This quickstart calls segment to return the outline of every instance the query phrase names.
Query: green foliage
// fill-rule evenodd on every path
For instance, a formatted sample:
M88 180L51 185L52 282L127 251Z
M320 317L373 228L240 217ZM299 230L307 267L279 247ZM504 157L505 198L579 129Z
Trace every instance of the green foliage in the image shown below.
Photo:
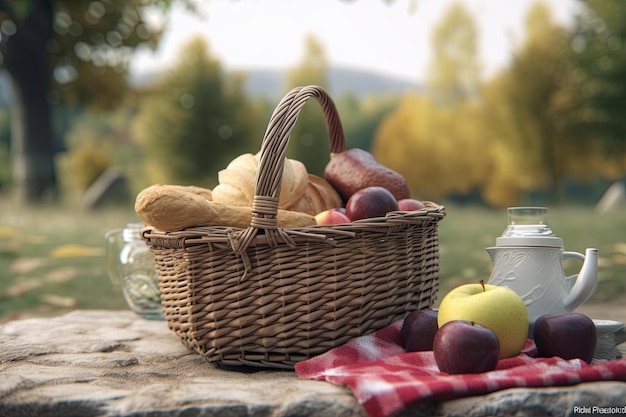
M139 112L134 127L134 135L151 159L149 178L154 182L167 182L184 184L209 185L216 182L216 174L239 154L260 148L260 139L249 137L254 130L254 112L243 96L240 80L227 79L218 62L209 55L206 43L199 38L189 43L181 53L178 63L165 73L159 82L155 93L147 96L140 104Z
M5 186L11 182L11 164L9 140L9 111L5 108L0 108L0 190L2 190Z
M460 4L454 4L435 31L433 38L434 57L430 68L426 95L407 94L398 107L383 120L376 134L372 152L379 161L403 174L407 180L413 196L420 199L440 200L450 194L466 195L483 186L488 179L492 159L491 146L481 124L480 89L477 53L477 31L475 21Z
M348 93L336 100L336 105L341 118L345 136L346 148L359 148L367 150L371 149L373 145L375 135L381 121L397 107L402 98L396 94L384 96L376 95L360 98Z
M126 75L130 59L135 49L141 45L155 47L163 29L147 23L145 19L147 9L153 12L165 11L169 3L161 0L110 0L106 1L96 0L55 0L54 36L49 42L48 49L51 53L53 78L56 82L55 98L61 103L73 104L80 103L90 103L100 107L110 108L116 106L127 88Z
M538 190L550 196L541 204L555 203L561 194L562 184L572 178L591 181L601 178L618 178L624 175L624 150L607 157L599 131L581 128L580 120L574 121L585 106L580 96L579 69L574 70L569 49L571 38L567 30L554 23L545 5L538 2L527 15L526 38L516 49L510 64L483 86L478 83L472 19L459 7L453 7L435 33L433 44L435 52L427 95L407 94L402 102L383 121L375 136L373 152L379 161L397 170L406 177L413 194L418 198L439 200L451 195L466 196L478 195L490 206L503 207L519 204ZM616 113L613 117L620 120L624 119Z
M325 165L328 161L330 151L328 135L326 131L323 114L318 103L314 102L308 102L301 111L296 125L292 132L287 152L288 157L302 161L310 173L322 176ZM308 37L305 42L305 53L301 62L294 68L288 71L287 78L289 89L299 86L312 84L327 88L327 73L328 65L322 45L314 37Z
M465 102L452 107L440 107L430 99L413 94L407 94L396 110L384 119L377 132L372 152L380 162L400 172L406 179L413 196L419 199L440 200L451 193L466 194L485 183L489 175L491 148L487 142L488 138L481 134L480 109L475 103Z
M7 69L17 92L13 98L16 111L13 121L12 139L16 161L14 177L17 193L25 203L37 204L50 198L56 200L59 196L54 152L55 146L50 120L51 106L62 104L89 104L101 107L110 108L118 104L127 91L126 74L133 51L140 45L155 46L163 28L147 24L146 17L164 17L171 4L171 0L25 0L18 2L0 0L0 21L3 32L0 37L0 66Z
M584 0L585 9L573 31L556 25L544 4L537 3L526 18L526 37L520 41L508 66L489 80L481 80L477 43L478 30L472 16L459 4L453 5L432 34L433 60L429 68L426 94L409 92L403 97L334 97L344 125L347 147L370 149L380 161L405 174L416 197L438 200L450 195L477 196L493 207L519 204L532 193L543 192L556 198L567 180L619 179L626 171L626 123L623 118L626 75L626 55L622 53L626 39L626 6L615 0ZM137 117L126 108L122 116L102 115L109 127L98 126L95 120L72 126L64 166L79 189L84 189L102 169L111 164L122 164L137 188L152 182L215 184L217 172L239 153L257 151L274 104L244 97L241 78L227 76L198 40L181 53L181 57L139 104ZM53 104L90 101L94 96L101 107L122 103L128 59L138 45L154 45L164 27L149 27L144 19L146 9L155 10L164 18L171 2L160 0L93 0L54 0L54 35L48 46L59 90L51 96ZM313 102L304 107L292 135L287 156L303 161L311 173L321 175L328 160L328 138L319 106ZM301 62L287 73L288 86L311 84L327 86L328 63L321 43L309 36ZM12 11L0 0L0 19L27 17L35 2L25 1ZM120 127L125 123L133 123L133 139ZM4 163L0 181L7 183L9 163ZM0 149L0 161L9 159L9 153Z
M52 98L55 102L67 104L88 103L103 107L111 107L116 105L127 89L126 74L131 56L136 48L141 45L155 47L164 27L148 24L146 18L148 9L153 16L160 14L161 20L165 21L166 13L171 4L170 0L52 0L52 15L48 16L41 15L45 9L38 6L35 2L23 0L16 2L0 2L0 21L14 21L19 32L22 23L31 15L38 15L38 18L52 22L52 34L42 30L32 36L44 36L51 70L51 78L54 82ZM6 50L0 50L0 66L3 62L2 55Z
M144 174L145 155L139 146L132 141L129 127L136 116L136 109L132 104L126 103L117 110L108 112L94 111L77 111L68 109L64 112L69 127L64 139L68 149L58 157L59 173L59 178L65 192L71 195L81 195L108 167L115 166L122 171L125 175L133 192L137 192L144 187L147 181Z
M555 195L558 182L567 174L565 167L559 162L569 154L561 151L567 144L567 138L558 126L555 109L555 101L562 88L561 81L567 72L568 66L567 56L563 51L567 49L568 41L565 31L552 23L546 5L538 4L531 9L527 21L527 36L525 41L516 52L510 66L490 82L484 100L485 114L490 116L491 127L497 131L499 141L504 147L498 156L506 163L495 163L494 175L500 177L497 182L490 184L489 198L493 203L496 199L505 204L513 202L508 198L497 194L503 193L513 198L518 197L520 192L540 188L547 188ZM510 181L504 182L506 176Z
M12 176L11 175L11 164L10 151L8 147L0 144L0 191L3 191L5 187L11 183Z
M435 29L432 42L433 59L430 66L428 76L428 85L429 93L439 105L451 105L458 102L473 98L479 93L480 76L480 69L477 56L478 50L478 30L474 19L460 3L455 3L450 8L439 25Z
M484 101L485 110L491 128L498 136L501 160L496 162L493 174L498 177L497 182L489 184L485 199L496 204L513 204L526 193L539 189L549 191L551 203L555 203L559 197L559 185L568 178L575 177L582 180L592 180L598 177L618 177L624 172L619 165L619 157L611 159L602 154L602 147L598 141L598 136L576 129L577 123L571 123L577 116L580 105L579 91L569 54L570 36L566 30L553 22L545 5L537 3L528 14L525 42L517 49L510 65L489 83Z
M84 192L111 164L110 150L101 143L91 137L78 145L73 147L69 155L69 168L76 186L80 192Z
M592 136L601 141L602 147L607 154L626 152L626 120L623 116L626 109L625 93L626 89L626 55L623 51L626 47L626 3L619 0L585 0L582 14L572 35L571 44L571 57L573 68L568 80L571 84L568 96L570 100L568 116L565 121L575 137Z

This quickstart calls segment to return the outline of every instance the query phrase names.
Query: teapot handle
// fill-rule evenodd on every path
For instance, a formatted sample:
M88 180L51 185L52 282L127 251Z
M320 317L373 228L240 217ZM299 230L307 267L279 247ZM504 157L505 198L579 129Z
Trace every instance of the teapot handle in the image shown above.
M582 260L583 264L580 272L567 278L569 289L569 293L564 301L565 309L572 311L577 307L584 302L594 293L598 283L597 278L597 273L598 251L596 248L587 248L585 255L574 252L563 252L563 259L572 258Z
M585 261L585 255L582 254L577 252L569 251L564 251L562 254L562 258L563 260L570 259L575 259L579 260L583 262ZM579 274L575 274L570 276L566 277L569 287L570 291L574 284Z

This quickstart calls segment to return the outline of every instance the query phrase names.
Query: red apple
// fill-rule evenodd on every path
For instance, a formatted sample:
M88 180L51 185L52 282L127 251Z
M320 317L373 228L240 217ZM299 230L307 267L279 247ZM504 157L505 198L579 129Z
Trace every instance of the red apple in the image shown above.
M414 211L419 210L425 207L424 203L418 200L410 198L406 199L404 199L398 200L398 207L400 211Z
M592 361L595 351L597 339L596 328L593 320L581 313L567 313L558 315L543 315L537 318L533 327L533 338L535 342L539 356L546 357L550 357L557 356L567 360L579 358L588 363Z
M396 200L392 193L383 187L373 186L361 189L352 195L346 203L346 214L352 221L369 218L380 217L384 217L389 211L398 211L398 205Z
M451 374L472 373L481 373L493 370L497 367L500 354L500 347L498 338L493 331L476 323L462 320L453 320L443 325L436 333L433 344L433 351L436 363L441 371Z
M429 309L410 312L403 321L402 334L404 346L407 352L428 351L433 350L433 343L435 335L438 329L437 316L437 312Z
M329 225L345 223L350 223L351 221L346 215L340 208L333 208L335 209L330 209L317 214L315 218L318 225Z

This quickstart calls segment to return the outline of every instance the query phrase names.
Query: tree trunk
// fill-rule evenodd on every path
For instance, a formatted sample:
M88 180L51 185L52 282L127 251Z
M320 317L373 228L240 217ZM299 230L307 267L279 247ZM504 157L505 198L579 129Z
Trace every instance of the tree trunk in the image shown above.
M48 98L50 82L50 72L46 45L53 33L52 28L53 8L50 0L34 0L29 14L23 22L19 23L17 32L6 41L5 64L13 83L12 133L13 171L18 193L25 202L34 203L57 198L58 193L54 160L54 149Z

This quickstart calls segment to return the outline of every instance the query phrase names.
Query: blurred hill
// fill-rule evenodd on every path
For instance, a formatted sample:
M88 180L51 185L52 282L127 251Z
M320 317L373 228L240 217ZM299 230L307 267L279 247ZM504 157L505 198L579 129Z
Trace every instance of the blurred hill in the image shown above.
M409 91L420 91L424 88L417 83L413 83L402 79L383 75L374 72L341 67L330 67L327 74L329 82L328 91L335 98L349 92L359 97L371 94L379 94L402 93ZM259 69L242 72L246 75L245 92L252 97L262 96L274 99L280 99L287 91L285 75L285 70ZM137 87L143 87L148 85L158 76L156 72L131 75L131 84Z
M335 98L349 92L359 97L371 94L403 93L409 90L420 90L421 88L418 84L368 71L339 67L330 67L327 74L329 83L328 88L330 94ZM286 91L284 72L276 70L256 70L247 73L246 91L250 96L258 96L281 97Z
M398 78L391 77L368 71L339 67L331 67L328 71L328 78L329 82L328 91L334 97L339 97L348 92L360 97L372 94L383 94L404 93L408 91L422 91L424 86ZM250 70L245 72L246 78L245 89L247 94L252 97L264 96L273 99L280 99L287 91L285 76L285 71L279 70L261 69L257 70ZM0 71L0 107L8 107L10 103L10 81L5 71ZM130 83L135 87L146 87L157 78L158 73L144 73L131 75Z

